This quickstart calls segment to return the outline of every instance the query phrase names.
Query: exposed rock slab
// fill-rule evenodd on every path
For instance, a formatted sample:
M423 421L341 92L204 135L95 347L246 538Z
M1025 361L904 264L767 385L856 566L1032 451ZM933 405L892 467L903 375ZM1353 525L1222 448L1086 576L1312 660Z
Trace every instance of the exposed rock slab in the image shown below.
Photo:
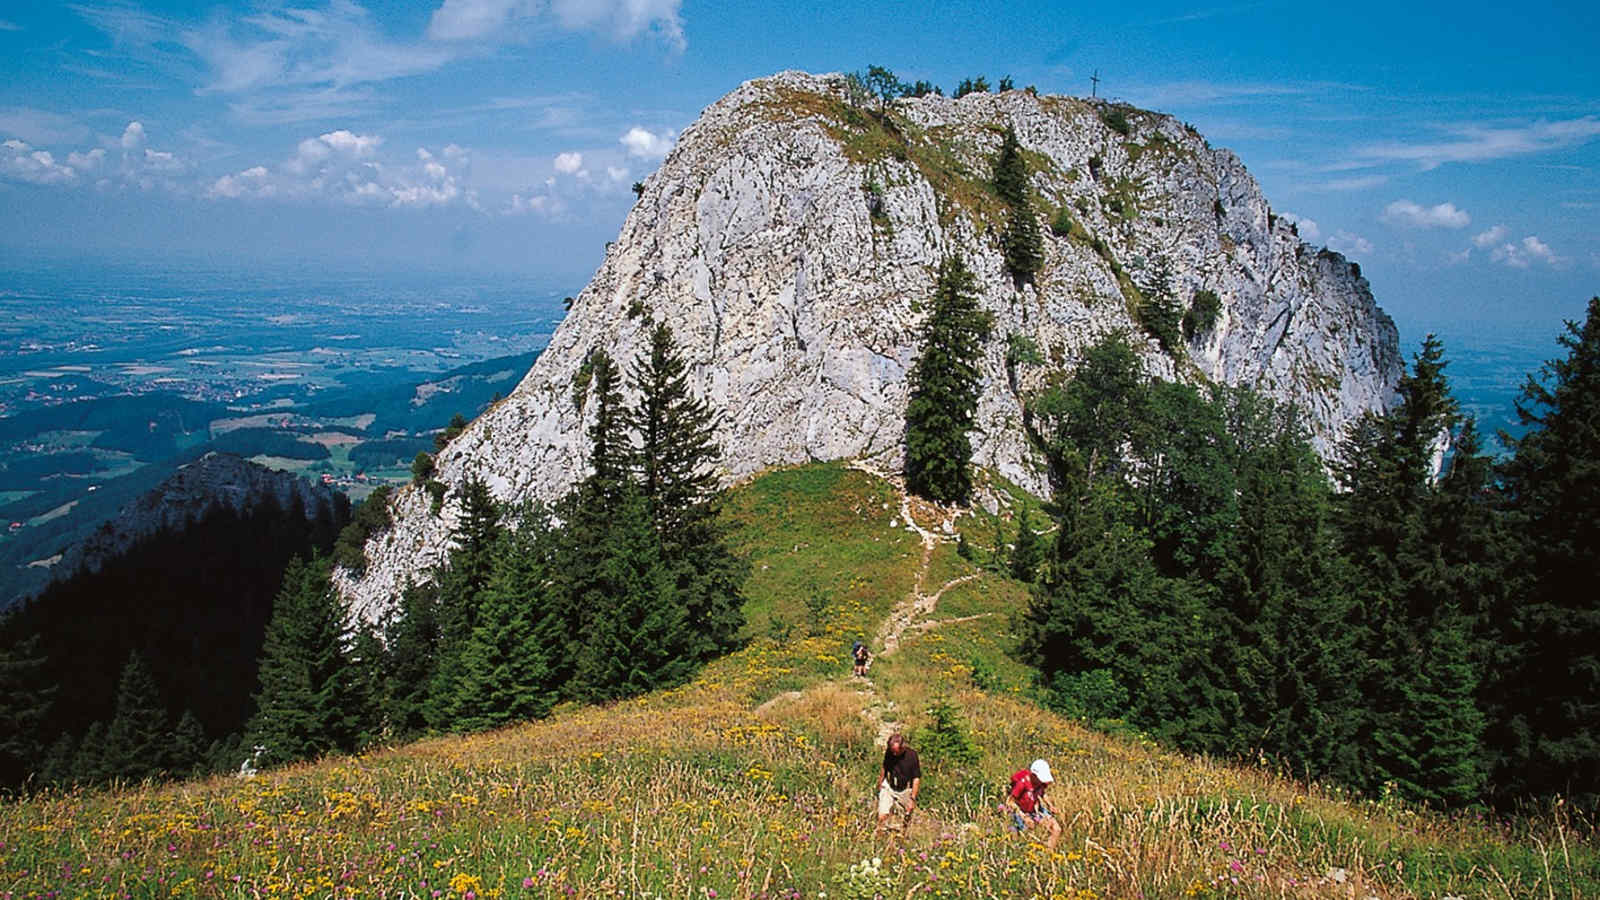
M902 458L906 379L937 263L946 253L963 253L997 326L983 361L984 385L975 437L976 461L1040 493L1047 485L1020 432L1021 399L1052 370L1069 369L1082 349L1113 330L1143 335L1131 309L1137 299L1117 277L1147 288L1163 281L1183 305L1204 288L1221 297L1221 318L1174 358L1150 340L1141 348L1148 371L1161 377L1245 384L1302 405L1325 455L1352 417L1387 405L1402 367L1394 324L1377 306L1359 270L1340 255L1303 244L1289 222L1274 217L1259 187L1237 158L1170 117L1128 110L1126 136L1108 126L1094 102L1018 92L896 101L889 133L848 100L841 77L788 72L746 83L706 110L650 179L598 271L529 373L511 395L480 417L439 456L437 477L449 485L477 476L500 498L556 498L585 474L585 418L573 392L574 378L590 350L603 347L625 364L640 351L651 319L670 325L691 364L696 388L723 413L724 482L784 463L849 458L897 469ZM412 488L395 497L395 528L369 542L366 578L337 577L340 588L361 613L376 616L391 605L405 584L444 558L457 511L450 500L434 515L425 492ZM1029 153L1042 224L1063 207L1081 227L1076 237L1051 237L1038 285L1014 290L999 247L997 203L983 186L1007 125ZM1011 334L1035 339L1048 362L1009 375L1004 357Z

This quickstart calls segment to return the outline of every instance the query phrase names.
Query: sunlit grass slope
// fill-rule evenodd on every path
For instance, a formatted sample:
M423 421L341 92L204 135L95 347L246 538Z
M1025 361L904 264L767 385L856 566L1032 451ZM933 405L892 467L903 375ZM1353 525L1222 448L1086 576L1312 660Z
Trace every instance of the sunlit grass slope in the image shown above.
M749 646L709 667L689 686L604 708L562 708L548 720L481 735L443 738L270 772L248 781L220 778L167 787L50 794L0 807L0 898L45 897L788 897L1044 896L1055 897L1575 897L1600 895L1600 861L1593 843L1554 820L1516 830L1341 797L1257 770L1185 758L1131 739L1101 735L1042 710L1027 700L1030 672L1012 660L1009 616L1027 596L1022 585L975 568L942 542L926 553L920 534L907 530L896 491L871 475L831 464L776 471L730 492L725 509L750 563ZM930 705L944 699L957 706L980 753L972 766L926 757L924 804L906 835L892 847L873 835L869 815L884 727L925 728ZM1055 853L1007 831L994 803L1007 774L1039 755L1049 758L1059 780L1052 793L1066 833ZM845 652L857 636L879 641L882 624L916 593L938 599L897 633L898 650L877 660L869 682L849 678ZM1009 521L981 515L958 520L974 545L991 542ZM875 856L882 865L849 876L850 867Z

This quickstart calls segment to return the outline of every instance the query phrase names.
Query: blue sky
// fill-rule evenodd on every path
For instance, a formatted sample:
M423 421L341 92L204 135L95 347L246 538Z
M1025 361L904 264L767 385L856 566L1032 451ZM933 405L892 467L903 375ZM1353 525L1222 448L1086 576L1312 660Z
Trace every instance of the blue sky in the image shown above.
M1145 3L1137 12L1055 3L706 4L685 0L307 0L245 4L83 2L0 6L0 260L138 257L372 267L527 271L582 285L622 221L633 181L650 172L696 113L743 80L788 68L842 72L875 63L946 87L980 72L1053 93L1086 94L1097 69L1103 94L1176 115L1242 156L1279 212L1297 217L1303 236L1357 259L1410 342L1430 326L1458 336L1520 329L1547 336L1600 288L1600 79L1592 44L1600 24L1594 5L1381 4Z

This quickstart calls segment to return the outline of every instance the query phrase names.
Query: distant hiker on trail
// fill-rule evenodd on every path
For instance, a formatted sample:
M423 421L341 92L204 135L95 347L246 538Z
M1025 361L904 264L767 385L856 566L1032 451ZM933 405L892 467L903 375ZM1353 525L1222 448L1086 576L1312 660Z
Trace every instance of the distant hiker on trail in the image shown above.
M870 660L870 654L865 644L858 639L851 650L854 664L854 676L865 677Z
M1043 826L1048 833L1046 846L1053 850L1060 838L1062 828L1045 803L1045 792L1053 782L1053 776L1047 762L1041 758L1034 761L1028 769L1020 770L1011 776L1011 785L1005 804L1010 808L1014 826L1020 834L1032 826Z
M889 736L877 789L878 832L883 832L896 805L904 809L904 819L902 827L908 826L916 805L916 798L920 789L921 775L920 764L916 751L906 745L904 737L897 733Z

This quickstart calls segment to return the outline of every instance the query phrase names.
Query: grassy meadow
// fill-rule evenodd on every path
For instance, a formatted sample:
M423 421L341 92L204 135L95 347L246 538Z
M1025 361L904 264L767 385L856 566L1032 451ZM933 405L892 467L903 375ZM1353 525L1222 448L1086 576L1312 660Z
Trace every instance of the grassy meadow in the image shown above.
M616 897L775 898L1051 897L1055 898L1600 897L1600 854L1587 828L1555 813L1510 825L1469 814L1449 817L1308 785L1263 769L1174 755L1134 736L1107 735L1043 710L1029 701L1030 672L1011 658L1010 614L1026 601L1025 587L961 559L950 540L928 545L906 525L900 495L882 479L837 464L775 471L730 492L724 508L750 566L747 647L709 666L687 686L600 708L561 707L548 719L479 735L443 737L270 771L248 780L221 777L170 785L48 793L0 805L0 898L95 897L362 898ZM883 732L896 726L916 739L941 701L957 708L977 761L963 765L925 753L923 803L903 835L876 836L871 809ZM1009 774L1042 755L1058 776L1050 795L1065 832L1055 851L1009 831L995 804ZM846 652L857 637L882 648L891 621L896 650L875 660L869 680L851 678ZM979 513L956 521L980 551L1008 527L1010 518Z

